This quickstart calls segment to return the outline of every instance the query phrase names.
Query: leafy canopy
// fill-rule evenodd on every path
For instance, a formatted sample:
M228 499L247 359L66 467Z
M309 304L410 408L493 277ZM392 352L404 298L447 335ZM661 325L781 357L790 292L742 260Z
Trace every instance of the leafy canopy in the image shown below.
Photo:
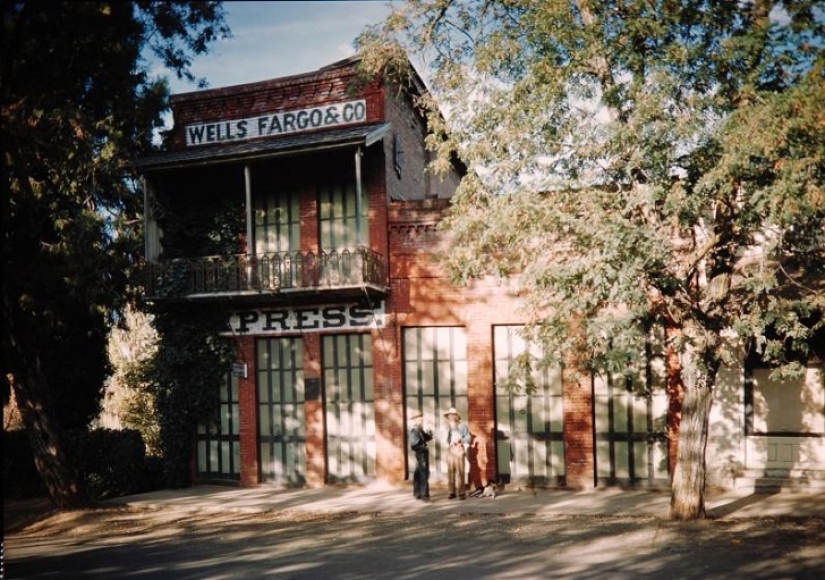
M118 311L135 289L130 279L136 268L139 249L141 197L133 185L130 164L137 155L151 148L153 132L163 125L161 115L168 105L167 81L153 75L143 55L153 53L177 76L195 81L188 69L193 57L206 51L209 44L228 34L220 2L165 3L142 0L135 2L2 2L0 90L4 174L2 211L3 303L3 377L11 374L30 399L32 409L42 409L43 391L33 389L34 384L46 384L64 427L84 427L97 411L103 382L109 371L105 348L108 327L118 319Z
M388 20L359 37L367 70L410 74L408 58L419 64L433 95L423 100L433 131L427 144L438 154L433 169L442 169L456 154L471 168L458 190L446 228L453 242L444 263L459 282L487 274L520 274L536 332L554 351L585 348L593 365L626 366L628 353L638 352L638 322L657 317L682 329L692 345L718 362L720 332L727 327L758 338L761 351L776 355L787 336L803 351L811 333L822 325L825 248L825 108L825 4L820 1L679 2L674 0L620 1L412 1L400 6ZM580 320L582 333L570 333L571 320Z

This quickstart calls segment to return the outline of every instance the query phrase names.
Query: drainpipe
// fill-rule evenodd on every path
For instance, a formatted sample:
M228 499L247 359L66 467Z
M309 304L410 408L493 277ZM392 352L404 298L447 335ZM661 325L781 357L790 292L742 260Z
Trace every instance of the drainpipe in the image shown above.
M356 185L356 243L359 250L362 243L361 219L362 213L362 186L361 163L361 156L362 154L360 146L356 148L355 157Z
M252 195L251 167L248 163L244 165L245 188L246 224L247 248L247 265L246 269L247 283L247 287L251 290L253 279L253 265L255 261L255 242L253 236L253 218Z

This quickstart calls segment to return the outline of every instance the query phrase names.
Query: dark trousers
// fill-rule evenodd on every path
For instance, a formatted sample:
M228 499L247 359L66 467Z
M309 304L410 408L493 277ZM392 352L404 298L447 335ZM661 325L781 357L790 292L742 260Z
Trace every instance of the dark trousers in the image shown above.
M429 454L427 449L415 451L416 461L416 466L413 477L413 489L414 497L417 499L430 497L429 486Z

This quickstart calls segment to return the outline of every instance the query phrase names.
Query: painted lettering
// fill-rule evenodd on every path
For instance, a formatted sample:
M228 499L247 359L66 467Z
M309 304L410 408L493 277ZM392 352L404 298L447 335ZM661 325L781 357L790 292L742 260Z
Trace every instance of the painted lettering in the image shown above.
M284 129L282 128L281 121L278 115L272 115L268 131L269 134L274 133L272 132L282 133Z
M336 307L331 307L323 310L324 326L326 328L338 328L343 327L346 323L346 316L344 308Z
M266 311L243 311L232 313L227 331L220 333L229 336L239 334L256 335L254 334L275 335L300 332L318 332L343 329L384 328L386 323L384 302L373 308L359 304L335 305Z
M270 331L274 329L276 324L280 325L280 330L290 330L287 321L290 312L286 310L281 311L269 311L265 313L265 324L263 330Z
M348 123L364 120L366 116L365 106L364 106L363 102L357 102L355 103L349 103L344 106L343 111L343 122Z
M203 141L205 126L201 125L197 126L189 126L188 128L189 142L193 144L198 144Z
M297 324L296 328L302 330L319 328L319 323L317 316L319 312L317 308L312 309L298 310L295 313Z
M368 326L373 312L370 310L364 309L360 309L356 306L352 306L349 310L350 324L354 327Z
M323 122L323 112L319 109L313 109L309 116L310 120L310 123L313 128L320 127Z
M339 120L339 114L336 106L331 106L326 109L326 114L324 120L324 125L329 125L338 124Z
M320 128L337 126L362 122L366 119L366 99L352 101L296 110L273 113L269 115L233 120L221 120L216 122L192 125L185 127L187 146L239 140L265 136L271 136Z
M249 331L249 327L257 322L259 317L258 312L254 311L245 311L238 314L239 321L238 332L245 333Z

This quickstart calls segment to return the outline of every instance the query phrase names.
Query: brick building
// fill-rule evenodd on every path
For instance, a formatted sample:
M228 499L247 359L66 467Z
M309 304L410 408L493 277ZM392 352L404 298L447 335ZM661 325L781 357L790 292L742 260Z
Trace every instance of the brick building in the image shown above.
M234 481L244 486L361 483L376 479L399 482L409 478L413 460L406 443L407 416L419 408L441 433L446 409L455 405L468 423L475 439L468 456L470 485L513 480L578 488L621 483L667 487L676 409L668 406L666 357L660 337L652 330L648 372L641 386L607 379L574 379L558 365L536 373L536 393L511 394L501 386L514 359L530 348L520 337L517 286L488 278L465 288L451 285L433 257L445 243L437 227L462 174L460 165L444 180L426 173L425 124L409 95L424 88L419 82L402 90L381 78L365 84L356 75L357 60L349 59L307 74L173 96L174 123L169 150L137 162L145 178L146 216L147 299L183 302L226 312L226 339L236 342L238 358L221 389L220 422L197 430L194 459L197 479ZM729 392L724 389L710 449L720 448L710 471L723 483L752 470L765 474L772 464L771 438L809 449L783 468L823 469L824 410L815 406L812 427L801 428L798 419L784 432L754 431L753 386L738 379L734 368ZM432 482L444 481L447 465L439 436L433 452ZM811 369L810 390L815 401L825 398L820 369ZM731 462L742 465L741 473L729 473Z

